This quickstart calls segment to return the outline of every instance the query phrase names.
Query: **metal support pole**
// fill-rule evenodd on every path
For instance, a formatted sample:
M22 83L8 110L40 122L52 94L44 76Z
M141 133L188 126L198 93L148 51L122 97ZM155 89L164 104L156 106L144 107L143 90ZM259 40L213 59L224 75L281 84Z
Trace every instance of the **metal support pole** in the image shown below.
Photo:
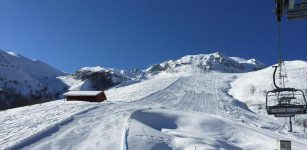
M290 116L289 119L289 132L292 132L292 120Z

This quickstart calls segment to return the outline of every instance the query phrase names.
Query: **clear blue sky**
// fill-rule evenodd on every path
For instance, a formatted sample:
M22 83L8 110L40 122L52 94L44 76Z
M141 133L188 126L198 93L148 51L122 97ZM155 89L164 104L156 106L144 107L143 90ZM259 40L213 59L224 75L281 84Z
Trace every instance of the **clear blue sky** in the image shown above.
M81 67L98 65L125 69L134 68L145 68L152 64L190 54L209 53L219 51L227 55L248 58L255 58L268 64L274 64L277 60L277 25L272 10L274 6L274 0L0 0L0 49L7 51L13 51L33 59L38 59L45 62L58 69L69 72L73 72ZM301 21L289 22L284 20L282 25L283 33L283 52L285 59L290 60L296 59L307 60L307 21Z

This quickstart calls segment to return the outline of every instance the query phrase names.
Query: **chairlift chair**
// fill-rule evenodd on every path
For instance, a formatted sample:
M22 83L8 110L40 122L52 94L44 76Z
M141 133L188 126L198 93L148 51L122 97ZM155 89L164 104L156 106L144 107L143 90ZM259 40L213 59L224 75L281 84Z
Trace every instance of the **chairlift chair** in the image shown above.
M282 88L277 86L275 82L275 74L278 67L279 66L272 66L276 68L275 69L273 75L273 79L274 85L276 88L272 90L267 92L266 97L266 108L267 112L269 115L273 115L276 117L294 117L295 114L306 114L307 106L306 99L303 91L299 89L291 88Z

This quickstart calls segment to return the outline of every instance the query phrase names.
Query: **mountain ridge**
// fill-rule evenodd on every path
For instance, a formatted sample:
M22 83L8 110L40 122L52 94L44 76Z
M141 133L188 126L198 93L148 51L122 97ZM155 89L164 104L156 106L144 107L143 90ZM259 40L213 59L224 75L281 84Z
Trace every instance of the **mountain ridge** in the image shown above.
M12 52L7 52L0 50L0 66L1 70L5 70L0 73L0 89L4 89L1 91L10 91L0 95L0 104L6 108L11 107L15 107L28 104L62 98L62 94L68 90L104 90L115 87L125 86L151 78L156 75L162 73L174 73L190 71L199 71L208 72L212 71L223 72L238 72L236 73L247 72L262 69L265 65L255 59L245 59L237 57L229 57L219 52L209 54L187 55L175 60L167 60L161 63L152 65L144 70L138 69L123 70L114 68L106 68L98 66L94 67L84 67L71 74L66 73L58 70L43 62L36 60L31 60L19 54Z
M229 57L219 52L209 54L187 55L175 60L168 60L163 62L159 64L155 64L145 70L149 72L158 71L171 71L169 72L187 71L195 69L200 69L205 72L215 71L220 72L227 72L238 73L254 71L261 69L263 69L266 65L263 63L253 58L247 60L242 58L236 57ZM186 66L190 66L191 67L186 67Z

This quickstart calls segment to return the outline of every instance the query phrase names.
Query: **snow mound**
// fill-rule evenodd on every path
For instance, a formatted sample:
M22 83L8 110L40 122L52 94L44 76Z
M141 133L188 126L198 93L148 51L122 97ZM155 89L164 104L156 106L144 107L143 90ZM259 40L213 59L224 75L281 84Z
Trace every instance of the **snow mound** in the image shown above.
M141 150L146 149L163 149L167 150L178 149L250 149L257 149L268 150L276 148L276 140L280 138L291 140L293 138L270 131L259 128L253 128L244 124L238 123L230 120L207 114L194 113L182 111L176 111L160 109L156 110L148 110L139 110L134 112L131 116L130 124L125 137L125 142L127 149ZM291 143L293 149L300 149L307 146L307 144L305 143L295 141Z

